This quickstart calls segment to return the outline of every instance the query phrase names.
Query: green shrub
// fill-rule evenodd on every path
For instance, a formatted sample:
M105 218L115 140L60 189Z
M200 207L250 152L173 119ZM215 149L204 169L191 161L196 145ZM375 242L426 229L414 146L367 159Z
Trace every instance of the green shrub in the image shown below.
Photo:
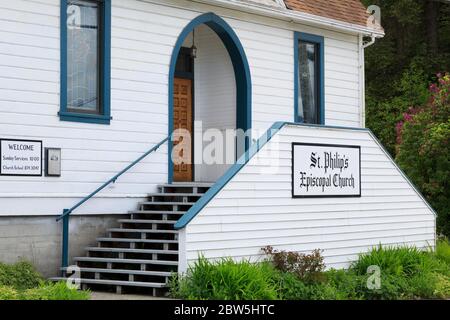
M411 277L419 273L430 272L440 267L441 264L435 259L428 252L422 251L414 247L383 247L380 245L367 253L361 254L356 262L351 265L351 269L359 275L366 275L368 267L374 265L380 267L382 273L397 276L404 276Z
M367 277L358 275L356 273L349 270L340 269L339 270L332 269L326 272L327 280L330 285L336 288L336 290L338 293L337 299L356 300L360 300L365 298L363 291L361 287L367 283Z
M247 261L235 262L230 259L224 259L214 262L212 262L201 256L196 263L190 267L186 275L177 280L171 280L171 294L175 297L187 299L239 300L259 300L257 299L269 300L278 298L277 289L273 276L275 271L273 267L266 263L254 264Z
M444 239L445 240L440 240L437 242L436 249L436 257L450 266L450 245L448 241Z
M72 289L68 288L65 282L59 282L55 283L49 283L41 284L39 287L25 290L19 296L20 300L88 300L90 297L90 293L87 291L80 291L76 289Z
M428 80L424 70L418 65L417 61L413 61L409 67L405 69L393 85L390 91L391 95L383 100L380 96L380 87L374 91L368 89L366 99L366 126L371 129L378 138L393 157L395 157L396 148L396 124L402 120L402 115L411 107L425 104L429 97L428 86ZM384 82L380 82L380 85L386 86Z
M436 285L434 289L434 296L437 298L448 299L450 296L450 277L442 274L437 273L435 274L436 280Z
M320 280L321 275L325 267L324 260L321 254L321 251L317 249L310 254L303 254L295 252L279 251L270 246L261 249L267 256L268 254L270 260L276 269L281 271L295 274L300 279L307 281L315 281Z
M363 280L359 284L358 290L366 300L394 300L405 299L406 297L405 293L409 292L408 291L408 283L405 277L386 273L381 273L381 287L378 289L369 289L367 285L367 280L370 275L363 276Z
M42 276L37 272L31 263L23 261L11 265L0 263L0 286L8 286L17 290L22 290L36 287L40 285L43 280Z
M438 259L438 253L434 253L427 251L422 251L413 247L383 247L379 246L364 254L360 255L358 260L352 264L349 272L354 272L356 275L368 277L366 274L368 266L375 265L381 268L381 288L376 290L368 289L363 280L357 289L365 299L402 299L425 298L438 298L449 297L450 293L447 286L449 267L448 262ZM440 244L441 252L446 248L447 244Z
M279 289L280 298L286 300L336 300L347 299L347 294L338 291L336 287L329 283L325 282L304 282L295 275L296 274L279 272L277 278L279 282L280 291Z
M438 242L436 252L420 250L413 247L385 247L379 246L366 253L360 255L357 261L353 262L348 270L334 270L322 271L321 263L312 263L308 266L321 266L317 268L297 268L299 256L288 252L276 252L277 258L262 263L254 264L247 261L237 262L227 258L213 263L202 257L188 270L187 274L179 279L175 275L171 282L171 291L173 297L188 299L228 299L245 300L268 299L303 300L357 300L432 299L436 298L445 299L450 298L450 284L449 243L443 240ZM368 284L374 274L368 272L368 267L373 265L380 267L380 288L371 289ZM301 274L297 270L310 270ZM309 272L315 276L305 276ZM317 256L313 254L309 258Z
M431 97L429 103L422 106L410 109L403 114L403 120L397 124L397 137L398 149L396 160L405 172L424 195L438 214L437 221L438 232L450 237L450 213L448 209L450 205L450 156L450 75L438 75L438 83L430 86Z
M45 282L42 277L29 262L22 261L14 264L6 264L0 263L0 300L84 300L89 299L90 293L86 291L78 291L67 287L65 282L56 283L50 282Z
M0 286L0 301L3 300L15 300L18 298L18 294L16 290L13 288L5 286Z

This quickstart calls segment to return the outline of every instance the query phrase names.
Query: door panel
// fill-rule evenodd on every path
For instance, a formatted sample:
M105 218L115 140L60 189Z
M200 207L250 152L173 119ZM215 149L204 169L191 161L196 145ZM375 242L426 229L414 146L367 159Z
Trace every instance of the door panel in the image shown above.
M173 118L174 125L173 126L174 130L181 129L185 129L185 134L177 135L177 139L173 143L174 156L173 177L174 181L179 182L193 181L192 149L192 129L193 121L192 80L190 79L174 78L174 95L173 99L174 103Z

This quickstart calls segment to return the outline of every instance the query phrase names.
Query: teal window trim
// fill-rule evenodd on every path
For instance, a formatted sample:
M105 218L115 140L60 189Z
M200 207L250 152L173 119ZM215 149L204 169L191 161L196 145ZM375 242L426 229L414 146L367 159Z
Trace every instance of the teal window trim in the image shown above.
M319 57L318 59L319 63L318 67L319 81L318 93L319 103L319 118L320 122L319 125L325 125L325 95L324 76L325 72L324 55L324 37L316 35L306 33L298 32L294 32L294 122L299 123L303 123L303 117L298 114L299 101L298 97L300 88L299 79L299 42L302 41L317 44L319 49L318 51Z
M67 107L67 18L67 0L61 0L60 10L60 43L61 47L60 52L60 83L61 87L60 92L60 110L58 114L61 121L70 121L87 123L106 124L110 124L111 119L110 96L111 78L110 74L111 66L111 0L95 0L102 4L102 17L101 21L102 33L101 41L100 45L102 54L100 59L101 65L99 77L101 77L99 94L101 95L101 114L96 114L80 113L69 111Z

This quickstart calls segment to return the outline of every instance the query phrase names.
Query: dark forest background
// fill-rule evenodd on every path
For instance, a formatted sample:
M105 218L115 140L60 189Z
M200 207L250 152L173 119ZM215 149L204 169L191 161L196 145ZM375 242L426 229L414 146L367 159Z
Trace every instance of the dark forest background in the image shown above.
M450 81L448 74L450 70L450 0L361 0L367 6L374 4L381 8L381 23L387 35L366 50L366 126L372 130L424 195L438 213L438 232L450 236L449 168L450 151L449 147L450 129L449 115L450 101L449 97Z

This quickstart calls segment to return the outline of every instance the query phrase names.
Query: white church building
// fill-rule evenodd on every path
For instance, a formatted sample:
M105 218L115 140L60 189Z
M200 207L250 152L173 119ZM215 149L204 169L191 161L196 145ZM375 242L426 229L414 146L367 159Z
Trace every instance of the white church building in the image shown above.
M80 267L82 284L95 289L148 290L153 294L162 294L172 272L184 272L201 254L210 259L225 257L261 261L263 246L306 253L321 248L328 268L343 268L356 259L357 255L377 245L413 245L423 249L435 245L435 213L365 124L364 79L364 49L385 35L375 17L357 0L16 0L0 2L0 262L10 263L23 259L31 261L46 277L62 277L69 266Z

